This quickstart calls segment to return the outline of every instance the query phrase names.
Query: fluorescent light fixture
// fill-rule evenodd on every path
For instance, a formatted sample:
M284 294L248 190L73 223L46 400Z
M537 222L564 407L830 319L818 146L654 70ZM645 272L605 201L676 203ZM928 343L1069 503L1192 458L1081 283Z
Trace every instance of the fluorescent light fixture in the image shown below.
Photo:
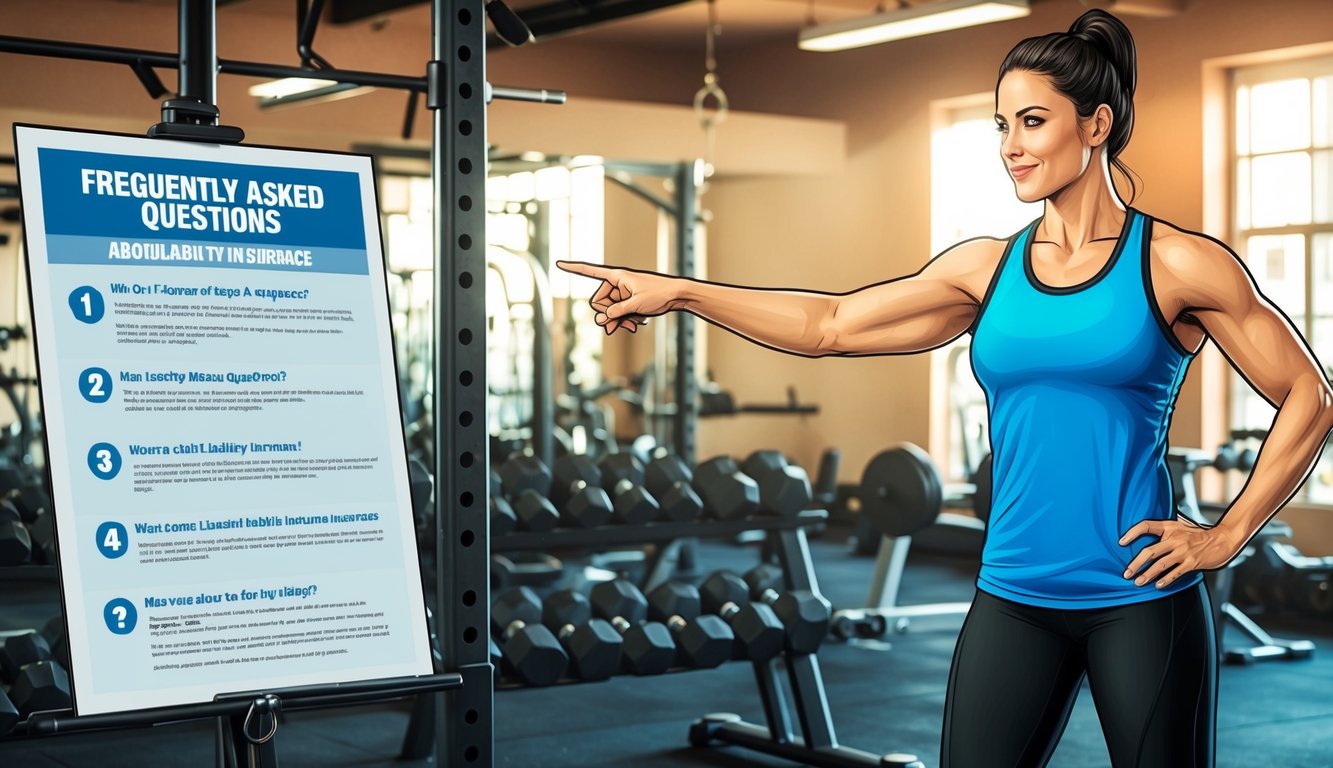
M810 27L801 31L798 45L802 50L828 52L872 45L894 40L1029 16L1028 0L942 0L921 5L903 8L866 17Z
M367 86L361 86L351 83L341 83L333 80L294 77L268 81L251 86L248 90L249 94L257 98L262 109L310 101L332 101L359 95L371 89Z

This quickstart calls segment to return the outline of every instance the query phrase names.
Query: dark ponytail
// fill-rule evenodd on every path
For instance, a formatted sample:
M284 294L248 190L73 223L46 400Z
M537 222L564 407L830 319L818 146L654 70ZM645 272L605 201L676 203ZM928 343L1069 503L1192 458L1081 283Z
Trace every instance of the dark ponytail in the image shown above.
M1091 117L1099 105L1106 103L1113 113L1112 129L1106 143L1106 149L1111 165L1122 173L1130 184L1132 201L1138 191L1131 170L1118 158L1130 140L1134 119L1134 94L1136 86L1136 53L1133 38L1124 23L1106 11L1094 8L1080 16L1065 33L1054 33L1022 40L1009 52L1000 68L999 79L1012 70L1024 70L1047 76L1056 90L1072 101L1080 118Z

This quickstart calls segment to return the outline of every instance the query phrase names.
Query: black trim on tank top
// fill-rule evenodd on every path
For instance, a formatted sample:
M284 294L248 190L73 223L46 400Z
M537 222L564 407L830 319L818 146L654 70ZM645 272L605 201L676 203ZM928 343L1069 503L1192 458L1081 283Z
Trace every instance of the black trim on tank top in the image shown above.
M1001 257L993 273L986 290L980 302L974 319L965 333L974 335L977 327L993 293L1000 277L1011 255L1016 239L1030 230L1035 233L1035 227L1041 218L1038 218L1010 236Z
M1033 241L1030 237L1024 250L1023 259L1024 270L1031 287L1040 292L1055 295L1065 295L1072 294L1091 287L1102 280L1112 270L1125 246L1130 229L1136 216L1141 215L1134 208L1127 208L1124 222L1112 253L1100 270L1092 277L1080 283L1070 286L1052 286L1042 283L1036 276L1032 266L1031 252Z
M1144 214L1144 220L1141 249L1142 253L1141 257L1142 261L1141 271L1146 300L1149 305L1151 312L1162 334L1174 350L1183 357L1192 357L1194 353L1186 349L1181 343L1162 313L1158 302L1156 298L1151 275L1151 233L1153 218Z

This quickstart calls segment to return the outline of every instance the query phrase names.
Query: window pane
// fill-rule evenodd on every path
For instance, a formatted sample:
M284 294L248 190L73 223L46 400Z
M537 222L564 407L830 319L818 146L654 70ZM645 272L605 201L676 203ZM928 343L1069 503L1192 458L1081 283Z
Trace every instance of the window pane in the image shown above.
M1333 234L1323 233L1314 236L1312 240L1311 271L1313 278L1313 309L1315 320L1312 336L1309 340L1313 350L1321 363L1333 373Z
M1300 235L1251 236L1246 244L1246 261L1262 293L1287 314L1300 326L1299 316L1304 316L1305 298L1305 237Z
M1250 98L1250 152L1255 154L1305 148L1310 145L1310 81L1303 78L1271 82L1253 86Z
M1251 228L1250 204L1251 198L1250 173L1250 159L1239 159L1235 177L1236 181L1235 200L1237 229L1242 230L1247 230Z
M1310 223L1312 202L1311 179L1311 157L1302 152L1258 157L1252 159L1251 182L1250 186L1252 225L1256 228Z
M1241 87L1236 90L1235 101L1236 114L1233 122L1236 141L1236 155L1250 155L1249 144L1249 129L1250 123L1249 102L1250 91L1248 87Z
M1321 147L1333 146L1333 76L1326 76L1313 79L1312 105L1314 136L1314 145Z
M1314 172L1313 195L1314 220L1319 223L1328 223L1333 222L1333 150L1323 150L1314 152Z

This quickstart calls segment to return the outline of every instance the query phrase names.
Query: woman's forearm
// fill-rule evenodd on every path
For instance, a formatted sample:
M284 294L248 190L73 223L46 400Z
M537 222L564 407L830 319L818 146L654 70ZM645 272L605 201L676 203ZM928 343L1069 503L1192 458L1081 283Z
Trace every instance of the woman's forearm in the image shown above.
M835 314L839 296L800 291L745 288L696 280L682 279L676 288L679 299L672 302L672 308L688 312L760 344L788 352L809 356L827 354L828 322Z
M1333 403L1326 382L1314 382L1312 377L1307 377L1296 384L1279 408L1249 480L1216 527L1231 539L1239 549L1280 509L1311 473L1333 426Z

